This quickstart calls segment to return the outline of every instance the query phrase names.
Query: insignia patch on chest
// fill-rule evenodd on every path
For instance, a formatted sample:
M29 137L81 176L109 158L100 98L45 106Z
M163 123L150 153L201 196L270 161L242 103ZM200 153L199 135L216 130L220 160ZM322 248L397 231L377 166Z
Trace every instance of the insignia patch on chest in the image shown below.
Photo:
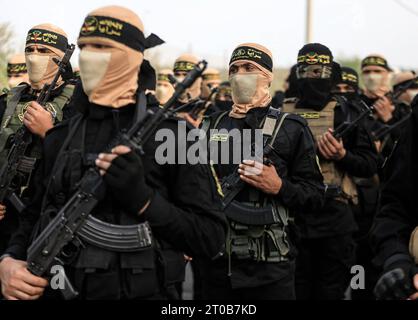
M23 122L23 119L28 107L30 104L30 102L27 102L22 108L18 114L18 117L21 122ZM53 117L55 118L56 114L57 113L55 108L51 103L47 103L45 106L45 109L49 112L50 112Z
M316 112L296 112L296 114L306 119L319 119L320 117L320 113Z
M221 142L226 142L228 140L229 134L225 133L226 134L220 133L215 133L217 134L213 134L210 138L210 141Z

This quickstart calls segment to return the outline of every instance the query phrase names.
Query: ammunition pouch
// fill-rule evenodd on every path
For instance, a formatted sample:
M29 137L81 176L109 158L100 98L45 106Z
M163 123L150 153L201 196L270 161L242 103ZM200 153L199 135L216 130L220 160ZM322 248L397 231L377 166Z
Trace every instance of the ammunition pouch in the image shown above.
M263 207L256 203L244 203L236 201L232 201L229 206L224 210L229 220L229 232L227 242L227 252L230 257L238 259L248 259L257 261L272 262L289 261L288 254L290 250L290 245L287 238L286 228L289 220L287 209L277 202L273 200L269 203L264 202Z
M267 262L280 262L289 260L288 254L290 250L290 246L284 228L279 225L253 226L244 225L237 223L231 221L227 245L227 252L230 257L240 260L242 259Z
M76 288L83 291L84 299L121 299L126 298L133 299L155 295L159 289L157 270L155 260L155 252L152 247L138 252L129 252L117 253L94 246L88 245L81 250L76 263L71 265L70 269L74 275L74 284ZM122 283L123 289L121 286L121 278L125 280ZM126 296L121 296L122 290ZM106 283L105 288L102 283Z
M325 195L326 199L333 199L342 202L346 204L351 203L357 206L358 202L358 197L357 188L352 179L349 176L345 175L340 185L326 185Z

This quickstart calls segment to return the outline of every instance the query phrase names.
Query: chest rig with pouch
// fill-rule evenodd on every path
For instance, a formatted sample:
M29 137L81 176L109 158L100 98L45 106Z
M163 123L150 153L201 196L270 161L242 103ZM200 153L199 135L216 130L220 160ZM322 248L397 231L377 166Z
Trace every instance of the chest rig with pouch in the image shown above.
M358 198L357 189L352 178L346 173L339 169L335 162L320 157L320 166L326 188L326 197L345 203L350 202L354 204L358 204ZM335 100L329 102L322 110L318 111L311 108L296 108L297 99L293 98L284 100L283 111L299 115L307 120L310 129L314 137L315 141L331 128L334 128L334 111L337 104Z
M226 247L226 252L229 259L229 273L231 273L231 259L247 259L262 262L279 262L288 260L290 248L286 231L289 221L288 209L283 206L277 198L266 196L262 197L262 192L252 187L248 188L249 194L248 201L239 201L234 198L248 185L239 178L239 173L236 170L231 174L222 178L221 183L223 195L223 208L229 224ZM268 159L268 154L274 149L273 145L287 115L281 114L280 109L269 107L267 114L261 122L260 127L263 134L263 156ZM217 129L221 121L229 112L223 112L215 119L212 126L209 120L205 119L202 125L202 130Z
M25 101L21 101L23 94L29 90L29 84L22 84L12 89L7 95L6 100L7 104L6 109L1 122L0 129L0 165L4 164L7 159L13 136L22 125L23 127L23 117L30 102ZM22 188L24 188L28 185L31 174L35 166L36 161L41 157L41 143L40 139L36 137L28 148L27 153L20 161L18 167L19 177L16 178L20 181L15 183ZM63 116L63 112L62 110L69 101L73 93L74 87L73 85L66 85L58 96L46 104L45 109L51 113L54 121L61 121Z

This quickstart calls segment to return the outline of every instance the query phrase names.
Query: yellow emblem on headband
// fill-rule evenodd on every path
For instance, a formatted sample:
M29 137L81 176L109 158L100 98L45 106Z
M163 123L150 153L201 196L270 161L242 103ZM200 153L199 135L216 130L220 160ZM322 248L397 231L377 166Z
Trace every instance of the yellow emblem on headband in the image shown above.
M358 82L358 78L353 74L348 73L344 72L342 72L342 79L343 81L356 82L356 83Z
M94 17L87 17L85 20L80 32L83 35L88 35L92 33L97 30L98 26L98 22L96 18Z
M8 73L16 74L20 73L27 72L27 68L25 64L9 64L7 69Z
M380 57L368 57L363 61L363 65L371 65L386 66L386 60Z
M318 64L330 64L331 60L331 57L328 55L318 55L318 54L314 52L310 52L305 55L300 55L298 58L297 62L300 63L306 63L311 65Z
M170 80L168 76L168 75L163 74L159 74L158 77L158 79L156 80L161 81L165 81L170 82Z
M99 19L93 16L88 16L85 20L80 32L84 36L90 35L96 31L103 34L120 37L122 34L123 27L124 27L122 23L116 21L109 18L105 18Z
M192 70L195 66L195 64L190 62L183 61L179 61L174 64L174 71L183 71L187 72Z
M231 60L234 61L238 59L243 59L247 58L256 59L261 59L262 57L262 51L261 51L251 48L243 49L245 48L239 48L233 52Z
M43 33L42 31L38 30L34 30L28 34L26 41L42 42L46 44L57 44L58 36L55 34L48 32Z

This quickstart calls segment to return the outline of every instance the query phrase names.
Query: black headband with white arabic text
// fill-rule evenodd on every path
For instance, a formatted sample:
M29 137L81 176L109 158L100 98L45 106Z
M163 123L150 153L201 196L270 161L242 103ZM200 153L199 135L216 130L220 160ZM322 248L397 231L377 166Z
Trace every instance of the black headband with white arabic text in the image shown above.
M235 49L232 54L229 64L230 65L235 62L241 60L247 60L252 61L271 72L273 71L273 63L271 57L266 53L258 49L251 47L246 46L242 46Z
M45 45L53 47L65 52L68 46L68 41L66 37L60 34L56 33L52 31L41 29L31 29L28 33L26 40L26 46L34 44L35 45Z

